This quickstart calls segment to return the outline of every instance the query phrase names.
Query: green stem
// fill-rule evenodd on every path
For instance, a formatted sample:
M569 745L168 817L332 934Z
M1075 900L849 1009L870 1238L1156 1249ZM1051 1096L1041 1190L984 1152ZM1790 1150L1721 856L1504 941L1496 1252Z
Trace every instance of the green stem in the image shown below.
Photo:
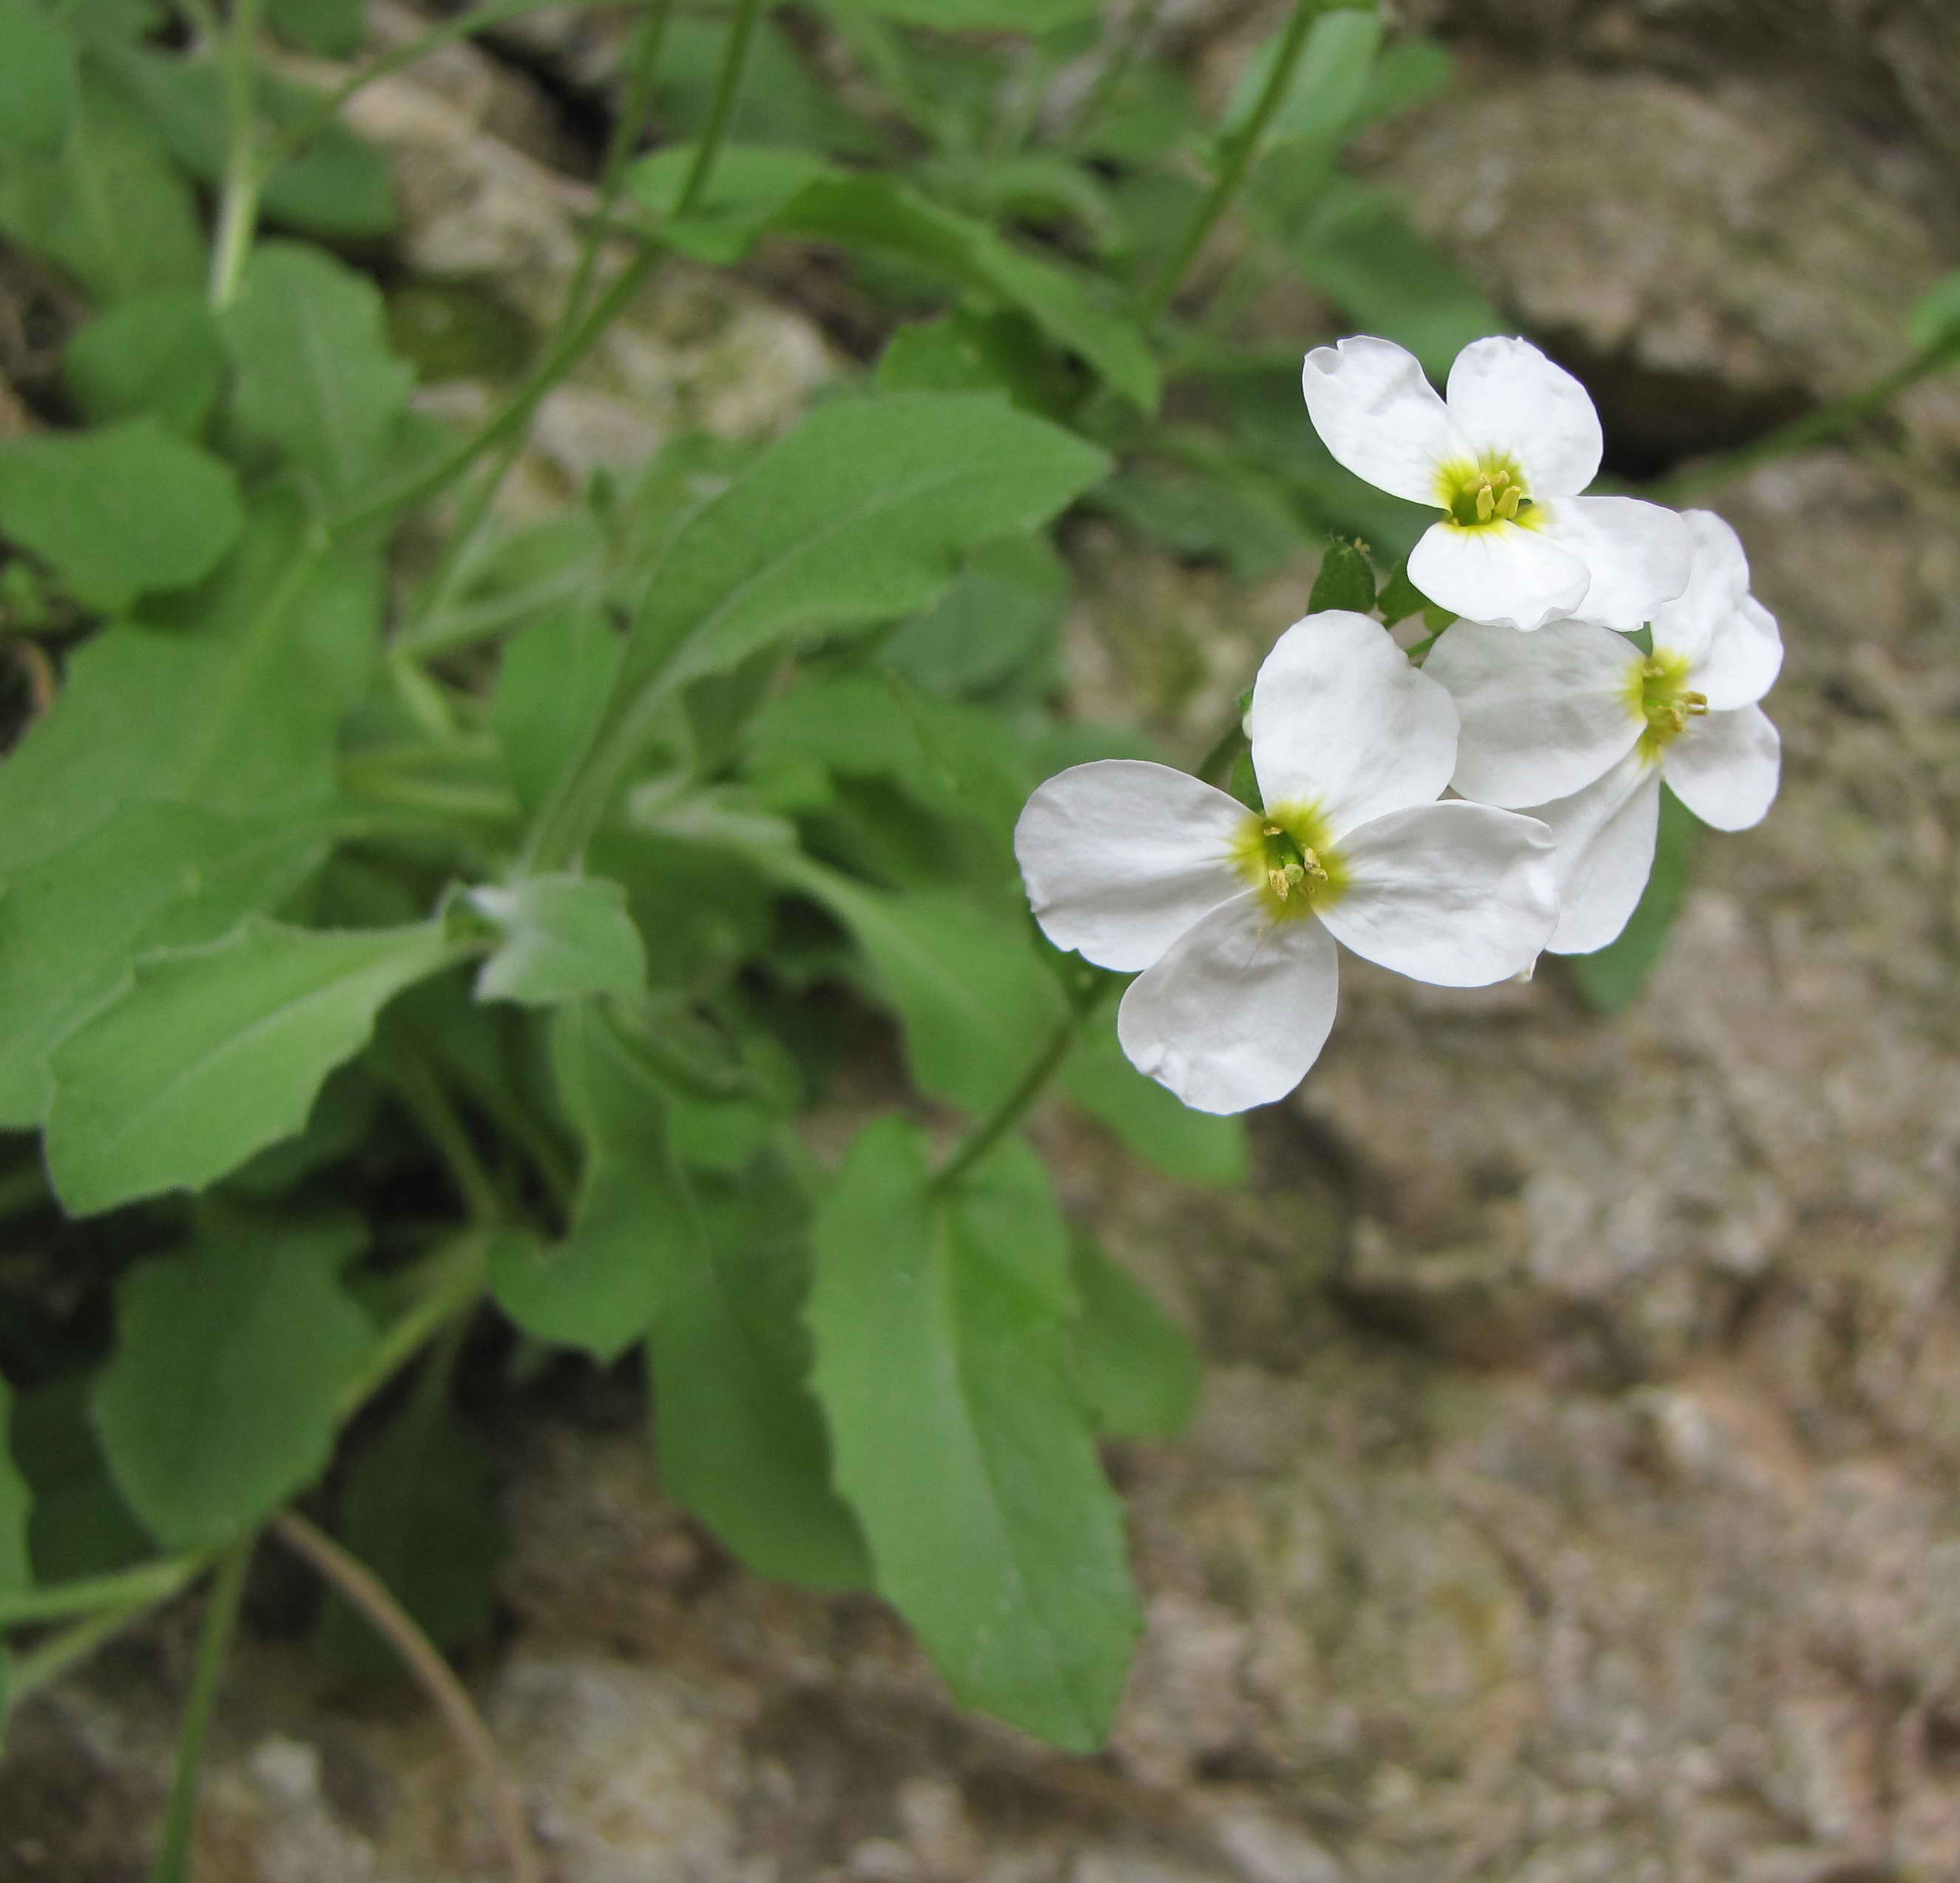
M673 213L676 218L685 218L697 206L708 184L732 110L761 7L760 0L740 0L724 52L710 111L688 177Z
M261 0L235 0L221 46L221 68L227 128L227 151L208 296L213 308L223 310L235 295L253 242L262 175L256 146L253 65Z
M1164 0L1134 0L1124 24L1122 37L1079 106L1068 132L1069 142L1080 147L1131 72L1162 10Z
M179 1594L209 1567L213 1553L207 1552L154 1561L107 1574L41 1587L0 1592L0 1628L94 1614L102 1610L151 1606Z
M626 94L614 124L601 174L599 195L549 344L555 346L574 331L608 237L634 153L645 129L651 107L654 78L674 0L648 0L631 47ZM418 605L396 641L397 650L412 643L450 600L492 505L525 445L524 433L512 433L460 504L456 524Z
M552 349L501 410L433 466L407 482L355 507L332 520L330 528L335 535L345 535L398 512L409 510L439 494L482 456L527 425L538 404L576 363L648 278L663 253L657 243L647 243L568 336Z
M91 1656L97 1649L148 1614L154 1605L141 1601L90 1616L57 1633L13 1659L6 1668L4 1701L9 1710L32 1693L53 1683L72 1667Z
M437 1705L449 1728L476 1767L490 1795L494 1823L511 1874L520 1883L541 1883L542 1866L526 1824L521 1799L503 1765L491 1735L469 1697L434 1644L371 1570L297 1512L288 1512L272 1520L272 1530L281 1542L306 1560L342 1597L358 1609L399 1656Z
M1325 0L1297 0L1266 84L1247 122L1221 151L1222 161L1212 186L1166 266L1144 299L1143 312L1147 320L1153 321L1167 310L1185 273L1239 189L1271 120L1285 98L1312 27L1324 8Z
M504 1213L499 1191L478 1156L463 1124L441 1086L422 1058L412 1052L390 1051L377 1046L376 1057L379 1069L440 1154L474 1227L485 1230L496 1226Z
M235 1630L247 1571L256 1536L253 1534L230 1546L221 1559L210 1595L180 1732L177 1764L166 1809L158 1859L151 1874L153 1883L188 1883L201 1763L227 1656Z
M370 84L408 67L432 52L530 13L562 6L564 0L495 0L495 3L481 6L453 17L361 68L271 138L262 161L261 174L267 174L302 150L329 124L347 102Z
M989 1116L967 1134L932 1179L932 1191L942 1195L1019 1124L1066 1060L1086 1019L1096 1009L1113 982L1109 976L1099 975L1071 997L1069 1010L1045 1045L1014 1087Z
M1943 338L1863 389L1825 405L1741 447L1662 480L1641 494L1672 505L1698 491L1726 483L1760 465L1834 437L1884 409L1898 393L1960 362L1960 335Z
M336 1402L336 1416L343 1422L354 1416L444 1326L473 1307L485 1288L488 1233L474 1229L455 1239L426 1260L434 1277L415 1303L393 1322L380 1338L361 1372L344 1386Z
M673 8L673 0L648 0L628 52L628 79L624 98L614 121L601 173L597 207L587 231L557 327L560 333L570 330L584 304L635 151L647 127L652 107L654 79Z

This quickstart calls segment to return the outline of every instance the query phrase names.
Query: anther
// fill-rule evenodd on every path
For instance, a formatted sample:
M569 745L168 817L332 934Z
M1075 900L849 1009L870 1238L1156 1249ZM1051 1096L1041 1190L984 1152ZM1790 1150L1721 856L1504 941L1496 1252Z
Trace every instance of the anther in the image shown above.
M1263 826L1263 835L1268 838L1278 837L1284 834L1282 827L1276 823L1268 822Z
M1314 849L1308 846L1303 850L1303 873L1323 882L1328 880L1328 873Z
M1709 704L1704 694L1697 692L1689 692L1683 696L1682 703L1688 714L1694 716L1705 716L1710 711Z
M1475 512L1479 522L1487 523L1491 520L1496 509L1496 501L1490 485L1487 481L1478 491L1475 499Z
M1650 657L1645 661L1641 670L1643 677L1650 679L1659 679L1665 677L1667 671L1666 665L1660 659Z
M1292 887L1285 870L1275 867L1268 871L1268 881L1273 891L1283 902L1288 899Z
M1495 513L1499 518L1507 520L1514 520L1517 515L1522 493L1519 487L1513 485L1504 491L1495 504Z

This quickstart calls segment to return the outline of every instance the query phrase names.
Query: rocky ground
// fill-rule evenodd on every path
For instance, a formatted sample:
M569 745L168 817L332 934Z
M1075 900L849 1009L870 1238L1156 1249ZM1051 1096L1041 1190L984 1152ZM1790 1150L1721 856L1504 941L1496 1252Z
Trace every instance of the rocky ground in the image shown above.
M604 1382L509 1421L508 1633L467 1669L523 1789L555 1883L1939 1883L1960 1878L1960 381L1918 388L1892 424L1705 493L1740 530L1790 654L1773 707L1787 740L1784 796L1761 831L1703 843L1685 917L1648 994L1615 1020L1583 1012L1559 971L1478 996L1434 994L1351 962L1332 1045L1297 1102L1261 1121L1258 1181L1235 1196L1179 1191L1052 1120L1068 1200L1204 1338L1210 1384L1187 1439L1119 1452L1150 1625L1110 1752L1071 1760L954 1713L904 1636L873 1603L804 1598L749 1578L661 1500L626 1396ZM1649 456L1713 446L1861 383L1903 355L1902 308L1960 253L1960 31L1942 0L1525 2L1500 10L1429 0L1409 11L1459 38L1468 82L1376 139L1367 155L1502 307L1589 372L1615 434ZM418 1700L329 1688L295 1648L262 1640L243 1650L221 1719L202 1834L203 1883L443 1883L501 1874L473 1782ZM0 1883L116 1883L143 1875L192 1635L180 1614L20 1713L0 1779ZM578 189L556 175L549 130L510 74L468 55L367 94L361 125L401 154L418 268L497 272L519 303L563 264ZM800 314L680 275L655 293L585 383L558 395L529 473L539 493L647 427L787 413L834 363ZM1200 736L1272 628L1298 612L1309 568L1255 590L1112 552L1091 534L1071 655L1081 698ZM1171 641L1211 682L1173 702L1149 678Z

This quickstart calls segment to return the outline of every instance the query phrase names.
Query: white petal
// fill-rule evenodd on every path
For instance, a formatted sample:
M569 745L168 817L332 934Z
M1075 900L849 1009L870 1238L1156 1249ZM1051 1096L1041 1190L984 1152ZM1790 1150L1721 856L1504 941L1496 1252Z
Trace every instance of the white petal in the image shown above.
M1479 454L1510 455L1517 460L1529 494L1539 498L1574 495L1586 488L1597 473L1603 448L1602 429L1593 403L1581 383L1522 339L1492 337L1464 347L1452 365L1447 384L1447 407Z
M1639 901L1652 869L1659 810L1659 771L1635 751L1587 789L1562 800L1536 807L1531 814L1548 825L1555 841L1561 906L1559 922L1548 946L1548 952L1564 954L1592 953L1618 936Z
M1446 522L1433 525L1417 544L1408 562L1409 578L1430 600L1464 619L1531 632L1570 614L1586 593L1590 576L1584 562L1540 530L1502 521L1465 529Z
M1660 771L1669 785L1698 819L1717 829L1734 832L1751 828L1763 819L1776 796L1780 782L1780 743L1776 728L1759 708L1752 705L1732 711L1714 712L1691 722L1663 754Z
M1722 714L1755 704L1765 695L1780 673L1784 652L1776 618L1754 597L1745 594L1733 612L1720 625L1704 657L1691 668L1690 685L1703 693L1713 711Z
M1017 825L1014 845L1034 913L1051 941L1107 969L1131 972L1150 966L1204 914L1244 889L1246 883L1230 861L1230 847L1248 820L1246 809L1223 792L1170 768L1140 761L1108 760L1075 766L1048 779L1032 794Z
M1692 556L1691 539L1679 515L1659 505L1620 497L1562 498L1546 506L1539 526L1542 534L1583 561L1591 579L1583 597L1570 611L1574 617L1623 632L1636 632L1663 603L1680 596L1689 580Z
M1456 762L1457 717L1446 689L1412 666L1386 630L1369 616L1332 609L1306 617L1283 634L1258 671L1247 721L1254 767L1267 806L1297 801L1316 805L1335 836L1386 811L1434 800L1447 784Z
M1405 809L1374 820L1351 834L1341 851L1349 880L1346 892L1322 912L1321 920L1339 941L1370 960L1417 979L1445 987L1483 986L1515 975L1533 962L1556 927L1559 908L1554 842L1549 830L1535 819L1481 805L1451 801Z
M1645 723L1629 697L1629 683L1642 657L1629 642L1602 628L1568 621L1552 624L1532 635L1462 621L1449 628L1428 654L1423 670L1446 686L1456 701L1461 723L1453 787L1465 797L1483 803L1520 807L1569 796L1604 774L1637 743Z
M1333 457L1345 468L1373 485L1433 509L1447 507L1438 487L1443 466L1466 461L1473 455L1442 399L1429 384L1417 359L1402 348L1384 339L1360 336L1309 352L1303 366L1303 389L1310 420Z
M1336 1006L1337 953L1331 936L1311 917L1274 924L1255 893L1249 892L1209 913L1127 991L1119 1009L1117 1028L1122 1049L1138 1069L1160 1082L1193 1110L1234 1113L1282 1098L1297 1084L1316 1059L1331 1027Z
M1682 656L1694 668L1704 660L1720 628L1732 615L1748 593L1749 574L1745 554L1735 531L1716 514L1700 509L1680 513L1692 547L1688 583L1678 596L1657 607L1650 616L1656 650L1664 648Z

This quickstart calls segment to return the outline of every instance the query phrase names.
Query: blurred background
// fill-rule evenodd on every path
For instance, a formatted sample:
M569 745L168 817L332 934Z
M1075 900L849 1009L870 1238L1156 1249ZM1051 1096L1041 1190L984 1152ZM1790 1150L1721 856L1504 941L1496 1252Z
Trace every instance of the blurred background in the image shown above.
M1242 1191L1192 1191L1153 1175L1084 1123L1046 1125L1067 1204L1199 1334L1211 1364L1202 1408L1182 1442L1118 1448L1150 1627L1109 1752L1071 1759L953 1710L919 1652L875 1602L803 1595L749 1576L660 1497L629 1386L587 1373L520 1408L479 1407L508 1467L501 1636L468 1665L564 1883L1935 1883L1960 1878L1960 380L1928 379L1844 437L1751 470L1718 461L1908 358L1905 312L1960 261L1960 14L1943 0L1403 0L1400 21L1438 49L1344 161L1345 232L1323 231L1316 269L1246 289L1245 329L1281 351L1360 326L1386 294L1435 309L1446 361L1460 327L1526 332L1583 377L1602 410L1611 472L1632 482L1719 467L1696 496L1735 523L1790 652L1771 708L1786 740L1783 796L1761 829L1701 844L1679 921L1646 990L1611 1018L1587 1012L1563 972L1467 996L1395 979L1351 959L1333 1041L1302 1092L1255 1121L1255 1179ZM484 413L571 268L626 16L536 15L368 88L348 116L393 161L401 227L368 250L431 412ZM442 1883L499 1873L466 1770L414 1692L338 1686L273 1626L239 1643L205 1786L203 1883ZM869 343L853 285L805 253L769 252L728 276L673 268L544 412L507 504L544 509L685 425L742 434L785 425ZM1078 578L1061 682L1076 710L1200 750L1277 631L1303 610L1316 555L1247 546L1242 520L1160 522L1176 491L1138 482L1068 540ZM0 1776L0 1881L102 1883L142 1875L194 1633L180 1616L18 1715ZM0 406L50 370L77 312L59 278L0 245ZM1171 0L1150 42L1215 106L1284 10ZM822 49L752 76L764 105L823 107ZM889 1088L875 1064L833 1099L837 1137ZM377 0L373 47L406 41L425 22ZM1268 423L1310 445L1285 372Z

